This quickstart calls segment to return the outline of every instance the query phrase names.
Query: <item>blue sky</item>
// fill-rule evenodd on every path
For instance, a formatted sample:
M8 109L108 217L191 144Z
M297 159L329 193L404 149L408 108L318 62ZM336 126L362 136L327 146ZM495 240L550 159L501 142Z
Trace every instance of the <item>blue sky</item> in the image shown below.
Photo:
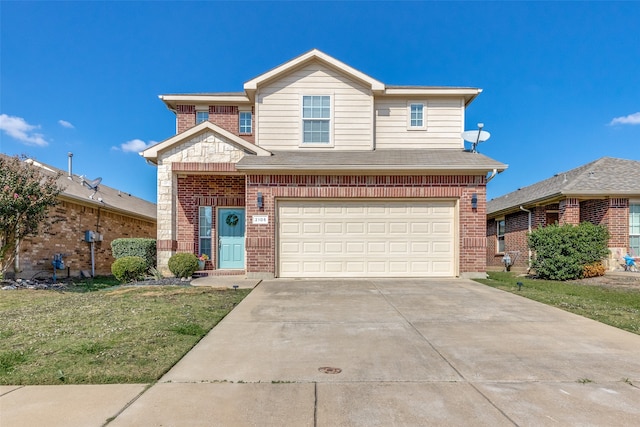
M103 178L104 184L156 202L156 170L136 154L144 145L166 139L175 133L175 117L158 98L159 94L178 93L241 91L244 82L314 47L389 85L477 86L485 91L467 108L466 130L483 121L492 138L479 146L479 151L510 166L488 184L489 199L605 156L640 160L640 2L129 2L0 1L0 153L25 155L66 170L68 152L74 152L74 173Z

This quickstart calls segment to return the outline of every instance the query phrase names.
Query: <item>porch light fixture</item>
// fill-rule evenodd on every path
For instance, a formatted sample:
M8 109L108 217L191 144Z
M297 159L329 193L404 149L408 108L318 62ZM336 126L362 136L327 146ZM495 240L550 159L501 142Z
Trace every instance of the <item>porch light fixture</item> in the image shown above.
M478 205L478 202L477 193L473 193L472 196L471 201L471 205L472 209L477 209Z
M263 197L263 196L262 192L258 192L257 195L257 207L262 210L264 202Z

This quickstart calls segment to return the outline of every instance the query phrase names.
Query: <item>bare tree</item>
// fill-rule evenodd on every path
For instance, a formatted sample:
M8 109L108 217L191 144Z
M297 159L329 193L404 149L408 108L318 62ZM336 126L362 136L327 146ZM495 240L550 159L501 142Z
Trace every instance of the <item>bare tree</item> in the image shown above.
M56 204L58 196L62 190L56 183L60 173L46 171L30 162L26 161L24 156L9 157L4 155L0 155L0 274L4 274L14 261L18 244L24 236L36 235L40 224L46 219L49 208Z

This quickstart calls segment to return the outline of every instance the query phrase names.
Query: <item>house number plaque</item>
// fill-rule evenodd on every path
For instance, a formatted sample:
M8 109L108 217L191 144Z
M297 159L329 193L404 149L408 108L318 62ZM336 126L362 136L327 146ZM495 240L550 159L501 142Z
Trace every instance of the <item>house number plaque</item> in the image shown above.
M252 223L255 224L267 224L269 223L268 219L268 215L256 215L252 216Z

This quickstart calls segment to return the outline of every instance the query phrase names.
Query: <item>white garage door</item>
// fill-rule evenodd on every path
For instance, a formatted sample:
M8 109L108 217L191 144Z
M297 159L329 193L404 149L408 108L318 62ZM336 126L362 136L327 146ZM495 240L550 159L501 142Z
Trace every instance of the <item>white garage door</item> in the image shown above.
M312 201L293 200L278 202L279 226L279 277L450 277L455 275L455 201Z

